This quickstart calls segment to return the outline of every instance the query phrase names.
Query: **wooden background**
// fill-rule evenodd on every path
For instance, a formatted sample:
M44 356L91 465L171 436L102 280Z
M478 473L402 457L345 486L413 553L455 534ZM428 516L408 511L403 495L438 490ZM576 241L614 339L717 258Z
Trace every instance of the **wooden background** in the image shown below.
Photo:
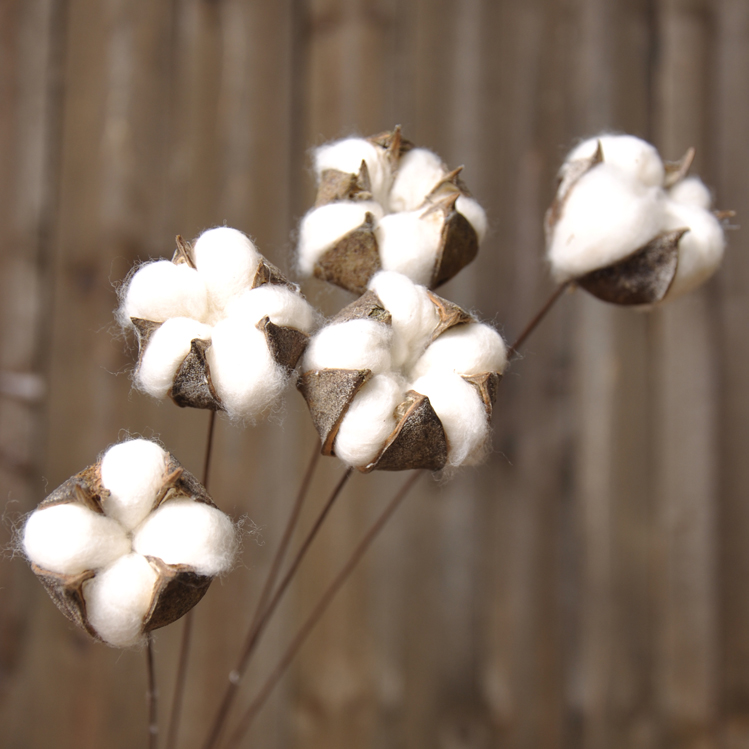
M489 213L492 229L475 263L442 291L494 321L511 340L553 289L543 261L542 217L559 163L575 139L606 129L632 132L653 141L670 160L696 146L696 168L740 225L749 210L749 2L740 0L0 0L0 465L4 556L0 564L0 742L5 747L107 748L146 746L145 660L142 652L119 652L91 642L62 619L11 544L12 526L52 489L126 432L159 436L188 468L200 472L208 417L130 391L131 354L113 326L115 287L136 260L171 255L175 233L189 237L223 222L248 232L274 263L292 269L295 228L313 197L308 149L334 137L383 131L400 122L407 137L439 152L449 165L465 164L465 180ZM328 614L254 727L247 746L267 748L579 749L749 748L749 337L749 239L733 230L723 270L703 290L649 315L614 309L578 293L565 297L504 379L494 417L494 451L486 464L443 484L423 479ZM300 396L290 391L283 413L246 431L220 420L210 490L224 510L248 517L242 566L212 588L198 610L182 747L198 747L226 678L315 437ZM403 476L354 476L263 645L242 700L254 693L300 622ZM157 634L157 665L162 697L171 695L181 623ZM306 525L343 469L325 458L303 521ZM348 299L312 281L303 289L329 313Z

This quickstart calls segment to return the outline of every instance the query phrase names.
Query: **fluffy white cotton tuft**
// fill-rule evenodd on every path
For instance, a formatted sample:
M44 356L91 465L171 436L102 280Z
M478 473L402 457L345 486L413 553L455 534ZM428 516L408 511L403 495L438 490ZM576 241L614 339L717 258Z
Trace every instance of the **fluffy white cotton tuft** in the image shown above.
M461 195L457 200L455 206L457 211L463 215L470 223L477 235L479 242L482 242L488 230L488 221L484 209L472 198Z
M389 201L390 210L394 212L412 211L422 206L426 197L432 190L444 177L447 172L446 167L438 156L429 150L421 148L414 148L402 157L390 192Z
M172 317L178 316L204 320L208 311L207 292L205 283L196 270L185 264L174 265L171 261L164 260L145 264L132 276L124 293L120 316L123 325L129 325L131 317L144 319L156 322L162 322Z
M378 203L371 201L341 201L328 204L312 210L307 213L301 222L298 252L299 271L306 276L312 275L315 265L322 255L344 236L364 223L367 211L377 219L381 219L383 215L382 209Z
M592 157L596 151L599 140L602 148L604 162L617 167L628 174L633 178L645 185L653 187L662 187L665 176L664 165L655 147L643 140L631 135L601 135L582 142L575 148L568 155L562 170L572 161Z
M214 326L211 346L206 353L213 384L230 417L237 419L251 418L259 414L272 404L282 391L288 379L286 371L274 361L269 351L264 333L253 326L249 327L241 317L230 317Z
M247 291L229 303L226 310L227 317L243 319L246 324L253 326L266 316L270 317L271 322L280 326L291 327L306 333L310 332L316 323L316 313L313 307L299 294L284 286L265 284L257 288Z
M441 211L425 210L388 214L378 224L375 233L378 241L381 263L383 270L394 271L406 275L416 283L427 286L431 285L444 223L444 216Z
M352 402L340 426L334 445L335 455L349 465L361 467L368 465L377 457L384 446L386 440L395 428L397 424L394 413L396 408L403 400L405 390L401 379L391 374L382 374L374 377L361 388Z
M695 288L707 280L718 268L722 260L725 247L725 239L722 227L714 215L700 207L668 201L666 213L666 230L672 230L686 227L690 230L683 235L679 243L677 272L664 300L671 300Z
M474 375L490 372L502 372L507 364L505 344L499 333L489 326L481 323L469 323L456 326L443 333L428 347L423 355L415 364L410 374L414 379L437 371L452 372L463 375Z
M193 246L193 254L198 272L205 282L208 292L212 315L212 322L220 318L229 299L249 288L260 260L260 256L251 240L240 231L226 227L218 227L202 233Z
M193 567L198 574L212 576L226 572L231 568L238 546L235 530L230 518L219 510L206 504L189 499L174 499L164 503L150 515L136 533L133 540L133 549L144 556L158 557L166 563L174 565L181 564Z
M680 181L668 191L668 197L675 202L707 210L710 208L712 200L711 195L709 190L699 178L695 177L690 177Z
M652 239L661 230L663 218L663 191L656 187L646 187L631 178L617 167L604 163L598 165L585 174L575 185L564 205L561 217L554 229L548 255L554 274L559 282L575 278L623 259Z
M102 458L101 467L101 478L103 486L110 492L110 496L103 498L102 505L105 513L116 520L127 530L132 530L148 515L158 494L162 487L165 475L167 453L156 443L148 440L136 439L117 444L110 448Z
M474 465L481 461L485 454L489 430L485 408L476 388L456 374L443 372L429 374L416 380L410 388L428 397L444 428L448 443L447 463L452 466Z
M43 569L62 574L73 575L105 566L130 550L130 542L125 532L116 521L78 504L71 503L50 506L34 512L27 521L23 533L23 549L29 560Z
M151 606L157 574L146 559L138 554L127 554L100 572L92 579L84 583L83 590L88 620L102 639L109 644L118 647L130 647L138 644L142 641L144 619Z
M439 323L439 315L424 286L416 285L408 278L400 273L381 271L371 278L369 286L377 295L392 317L392 326L393 334L391 347L392 365L395 369L406 370L419 358L430 341L433 333Z
M360 319L325 326L313 337L306 351L302 367L303 371L331 369L371 370L375 375L389 370L391 365L390 345L392 336L392 329L387 325L371 320Z
M374 199L385 206L387 197L391 184L391 169L384 149L371 143L365 139L353 137L324 145L315 150L315 170L319 180L324 170L333 169L346 173L358 174L362 160L366 162L369 174Z
M211 339L211 327L190 318L176 317L166 321L152 335L136 374L136 385L151 396L158 398L165 398L173 383L174 375L188 353L193 339Z

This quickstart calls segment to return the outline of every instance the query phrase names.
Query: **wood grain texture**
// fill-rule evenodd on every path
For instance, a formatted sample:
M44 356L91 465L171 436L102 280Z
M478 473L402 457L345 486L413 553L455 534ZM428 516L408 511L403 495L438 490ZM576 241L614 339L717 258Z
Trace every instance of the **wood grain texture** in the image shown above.
M308 149L335 137L403 126L406 137L437 151L450 166L466 165L462 176L489 214L490 230L477 259L439 293L490 320L512 341L553 290L544 261L542 221L559 163L575 139L603 130L632 132L653 141L669 160L696 146L696 167L738 226L748 211L749 13L745 0L271 0L10 0L0 5L0 385L0 483L6 506L2 545L10 543L9 523L126 432L158 437L192 472L200 472L208 416L131 392L132 350L113 332L116 288L136 262L171 254L176 233L188 238L221 223L247 231L270 261L293 276L295 227L314 199ZM615 309L577 292L564 295L501 382L494 418L494 450L482 467L461 472L447 483L421 481L325 616L252 730L247 744L260 749L304 748L515 749L738 749L749 744L749 515L747 503L749 253L744 232L731 230L725 267L704 289L650 315ZM18 556L0 563L0 734L10 747L130 747L145 744L146 682L142 653L120 653L90 642L62 619ZM316 437L300 395L290 391L283 409L255 426L218 421L210 491L218 505L245 523L243 562L198 606L180 746L199 747L219 699ZM404 476L372 474L351 479L263 642L238 703L247 704L321 593ZM297 545L342 471L337 461L323 458L295 540ZM157 672L162 698L171 693L181 624L156 635ZM312 279L302 289L327 315L352 298ZM18 397L18 387L45 383L44 399Z

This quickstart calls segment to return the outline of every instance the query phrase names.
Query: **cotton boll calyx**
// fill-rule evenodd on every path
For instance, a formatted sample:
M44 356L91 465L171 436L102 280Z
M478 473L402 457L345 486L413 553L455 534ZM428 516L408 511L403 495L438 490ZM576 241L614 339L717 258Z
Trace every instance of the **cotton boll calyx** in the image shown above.
M83 594L86 601L86 611L89 622L102 640L116 647L131 647L142 642L144 620L151 606L158 575L146 559L139 554L132 553L120 558L83 585Z
M210 340L212 328L191 318L176 317L168 320L153 333L143 354L136 375L136 385L151 396L159 398L165 397L172 387L175 375L191 348L192 339Z
M29 561L46 570L66 575L75 575L89 569L105 566L130 551L130 542L125 531L118 522L78 504L57 504L34 512L28 519L23 531L23 549Z
M461 195L456 202L455 207L458 212L465 216L475 231L478 238L479 242L483 241L488 231L488 220L484 209L472 198Z
M201 320L207 315L208 303L207 289L204 281L196 270L184 264L176 265L169 261L164 260L145 264L138 269L128 283L123 295L123 301L120 313L121 320L124 325L130 325L130 318L144 319L155 322L163 322L172 317L188 317Z
M148 517L134 535L133 550L144 556L155 556L172 565L189 565L200 575L216 576L230 570L237 550L237 539L233 524L225 514L209 505L188 499L176 499L164 503Z
M108 490L110 496L103 498L102 505L106 514L117 521L127 530L131 530L139 524L153 508L154 499L157 497L165 479L167 453L156 443L148 440L134 439L115 445L106 452L101 461L101 479L103 487Z

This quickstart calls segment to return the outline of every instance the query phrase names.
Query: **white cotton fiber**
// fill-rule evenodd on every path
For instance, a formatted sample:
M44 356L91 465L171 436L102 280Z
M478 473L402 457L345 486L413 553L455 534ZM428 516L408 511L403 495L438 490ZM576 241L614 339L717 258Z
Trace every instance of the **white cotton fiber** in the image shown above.
M206 353L213 384L230 417L238 419L251 418L261 413L279 396L289 378L284 369L274 361L269 351L264 333L253 326L248 327L241 317L230 317L214 326L211 346Z
M411 378L418 378L437 371L452 372L463 375L474 375L490 372L502 372L507 364L506 347L499 333L489 326L481 323L468 323L453 327L442 334L428 347L423 355L415 364L410 374Z
M122 557L84 584L83 589L88 621L104 641L116 647L129 647L141 643L144 620L151 606L157 574L146 559L141 555L132 553Z
M430 341L432 335L439 323L439 315L424 286L415 284L403 274L387 271L383 271L376 274L370 281L369 286L377 295L385 307L391 313L393 334L391 347L392 365L394 369L404 370L410 368L414 361L419 358Z
M204 282L196 270L185 264L174 265L171 261L164 260L143 265L131 278L124 294L120 315L124 325L128 325L130 318L139 318L156 322L162 322L172 317L178 316L204 320L207 314L207 290Z
M202 233L193 246L193 254L198 272L204 280L209 294L209 301L214 321L219 318L227 302L234 296L249 288L261 257L250 239L238 230L226 227L218 227Z
M687 205L707 210L710 208L712 200L711 195L709 190L699 178L695 177L690 177L680 181L669 190L667 194L670 200Z
M472 198L461 195L457 200L455 206L456 210L464 216L469 222L476 233L479 242L483 241L488 229L488 220L484 209Z
M130 550L130 542L125 532L118 523L79 504L69 503L52 506L35 511L26 522L23 533L23 549L29 560L43 569L62 574L73 575L105 566Z
M395 409L403 400L405 390L401 378L390 374L382 374L374 377L361 388L352 402L340 426L334 445L335 455L350 466L365 467L378 456L384 446L385 441L393 431L397 424L394 413Z
M481 461L484 456L489 430L485 408L476 388L456 374L440 372L429 374L414 381L410 388L428 397L444 428L448 443L448 464L452 466L473 465Z
M166 396L173 383L174 376L190 350L192 339L211 339L211 327L190 318L176 317L166 321L152 335L136 373L136 385L151 396L161 398Z
M313 337L306 351L302 367L303 371L330 369L371 370L375 375L389 370L391 366L390 346L392 335L391 326L372 320L359 319L325 326Z
M712 213L699 207L669 201L667 204L665 229L672 230L686 227L690 229L679 241L679 256L676 274L665 298L671 300L695 288L707 280L717 269L722 261L725 245L725 237L719 221Z
M426 197L432 190L444 177L447 172L446 167L438 156L429 150L421 148L414 148L402 157L390 192L389 201L390 210L394 212L412 211L418 208L423 204Z
M381 264L384 270L394 271L404 274L416 283L428 286L431 284L440 244L444 218L442 211L425 210L388 214L377 224L376 235L379 247Z
M227 317L242 319L247 325L254 326L267 315L274 324L281 326L291 327L304 332L310 332L316 323L316 314L314 308L299 294L284 286L269 284L265 284L257 288L247 291L237 297L228 304L226 310Z
M588 172L576 183L564 205L561 217L554 229L548 255L554 274L559 282L575 278L623 259L652 239L661 230L663 217L663 192L660 188L643 186L616 167L605 164L598 165Z
M662 187L664 180L665 172L663 163L655 147L643 140L631 135L601 135L582 142L569 153L562 171L570 161L592 157L596 151L600 140L604 163L616 166L644 185L655 187Z
M371 184L373 197L378 202L384 205L391 185L391 170L385 150L381 146L376 146L364 139L354 137L323 145L315 150L315 170L319 180L324 170L333 169L346 173L359 174L362 160L366 162Z
M314 267L322 255L344 236L364 223L367 211L377 219L381 219L383 215L382 209L378 203L371 201L339 201L316 208L308 212L301 222L298 251L299 271L307 277L313 273Z
M102 505L105 513L119 522L127 530L132 530L141 522L151 510L154 502L162 487L165 475L167 453L156 443L148 440L136 439L117 444L108 450L102 459L101 466L101 478L103 486L110 492L110 496L103 498Z
M145 556L158 557L166 563L174 565L181 564L193 567L198 574L212 576L228 571L232 565L237 548L236 534L230 518L219 510L206 504L189 499L174 499L164 503L150 515L134 535L133 546L135 551Z

